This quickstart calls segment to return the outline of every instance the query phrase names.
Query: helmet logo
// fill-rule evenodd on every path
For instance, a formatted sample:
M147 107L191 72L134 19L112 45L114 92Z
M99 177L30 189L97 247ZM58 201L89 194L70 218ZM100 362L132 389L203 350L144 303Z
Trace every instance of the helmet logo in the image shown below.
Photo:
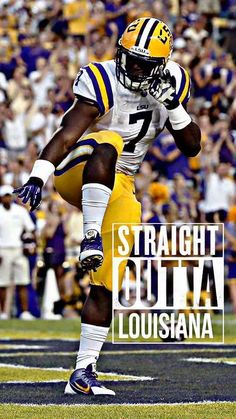
M129 49L131 50L138 53L144 54L149 56L150 54L150 53L147 49L136 46L133 46Z
M158 37L158 38L164 45L167 42L168 38L172 37L171 36L171 34L169 28L165 25L163 25L163 30L161 27ZM165 35L164 33L165 31Z
M159 32L158 39L164 44L165 44L168 38L166 37L168 36L164 36L162 29L160 29L160 34Z

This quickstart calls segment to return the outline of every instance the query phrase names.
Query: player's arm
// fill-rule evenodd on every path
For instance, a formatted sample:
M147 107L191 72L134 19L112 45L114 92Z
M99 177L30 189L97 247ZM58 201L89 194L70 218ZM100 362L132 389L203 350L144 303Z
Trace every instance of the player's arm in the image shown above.
M64 115L60 126L54 134L49 142L42 151L38 159L34 164L30 177L26 184L14 191L21 198L23 203L29 202L32 211L38 207L41 201L42 189L43 186L55 169L69 153L73 146L99 114L99 111L96 105L80 98L75 100L74 104L72 106Z
M96 106L86 102L86 101L76 99L74 103L70 109L65 113L61 122L60 126L54 134L49 142L42 151L39 157L41 159L50 161L56 168L67 155L71 151L71 147L73 146L99 114L99 112Z
M177 146L183 154L189 157L197 155L201 148L200 144L201 140L201 133L197 124L191 120L191 118L187 112L186 105L182 104L179 96L176 90L176 80L174 76L170 74L168 69L161 77L153 82L150 89L150 93L157 101L165 106L167 111L168 117L166 124L167 128L174 138Z
M167 128L174 138L176 144L179 149L185 156L190 157L196 156L200 152L201 148L200 144L201 140L201 133L199 128L197 124L191 120L184 128L180 129L174 129L169 118L166 123ZM186 124L188 120L187 116L189 116L187 112L181 104L180 106L182 107L181 112L186 114L185 119L186 117ZM179 109L176 109L176 120L181 116L178 115Z

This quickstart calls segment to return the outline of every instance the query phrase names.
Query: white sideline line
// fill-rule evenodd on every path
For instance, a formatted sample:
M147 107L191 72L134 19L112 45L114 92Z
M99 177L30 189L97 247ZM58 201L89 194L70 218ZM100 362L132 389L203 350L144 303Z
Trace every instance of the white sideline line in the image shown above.
M48 348L48 346L38 345L29 345L19 344L1 343L0 341L0 349L30 349L43 349Z
M59 380L54 379L50 380L36 381L17 380L19 381L5 381L1 383L3 384L34 384L55 383L66 383L66 380Z
M119 381L119 378L124 380L131 381L131 380L136 381L150 381L154 380L154 377L144 376L137 376L124 374L109 372L96 371L98 375L104 375L110 377L115 377L117 378L113 380L115 381ZM34 369L43 371L72 372L72 370L70 369L66 369L61 367L57 368L52 368L27 366L14 364L8 364L0 363L0 368L2 367L7 368L28 369ZM23 381L24 383L28 383L30 381ZM41 383L41 381L36 382Z
M117 374L113 373L101 373L101 372L97 374L103 374L107 376L111 377L115 376L116 378L112 381L150 381L154 379L155 378L149 377L141 377L126 375ZM52 379L52 380L32 381L25 380L7 381L3 381L2 384L39 384L58 383L65 383L66 385L67 380ZM119 380L119 378L123 378L123 380ZM105 381L107 380L101 379L101 381Z
M187 359L183 359L183 360L188 362L203 363L208 363L223 364L232 365L236 365L236 361L230 361L220 359L202 358L189 358Z
M128 379L126 380L143 381L150 381L154 380L155 377L145 376L139 376L129 375L117 373L113 373L111 372L107 373L98 371L97 373L100 374L106 375L112 377L119 377L123 378L125 377Z
M185 405L183 406L195 405L220 404L236 404L236 402L234 401L222 401L202 400L204 401L192 402L184 402L162 403L122 403L100 404L73 404L69 405L65 403L61 404L52 403L44 404L31 404L25 403L27 404L15 403L1 403L0 405L9 406L16 406L39 407L44 407L53 406L60 407L60 406L69 408L78 407L87 407L85 408L94 407L105 407L109 406L113 407L122 406L128 406L126 407L133 406L168 406L176 406Z

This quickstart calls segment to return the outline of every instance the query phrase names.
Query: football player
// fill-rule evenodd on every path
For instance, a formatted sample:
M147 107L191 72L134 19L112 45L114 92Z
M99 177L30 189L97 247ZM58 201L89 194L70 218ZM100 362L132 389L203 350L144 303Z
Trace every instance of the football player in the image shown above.
M165 126L173 136L178 147L186 156L195 156L200 150L200 131L186 110L186 104L189 98L190 78L186 70L170 59L173 41L171 32L166 24L154 18L140 18L130 24L119 41L116 59L99 63L92 63L82 68L75 79L74 86L75 101L72 107L65 113L61 125L44 149L35 163L28 182L16 191L25 203L29 201L33 211L41 202L41 189L53 172L56 189L67 202L82 208L84 219L84 238L81 244L80 262L83 267L91 271L91 289L82 311L80 345L75 369L66 386L65 393L76 394L115 395L113 391L102 386L97 379L95 369L97 360L103 344L106 339L111 321L112 311L112 223L140 223L140 205L134 195L134 177L150 145ZM121 288L125 265L121 265L119 274ZM128 237L132 248L133 237Z

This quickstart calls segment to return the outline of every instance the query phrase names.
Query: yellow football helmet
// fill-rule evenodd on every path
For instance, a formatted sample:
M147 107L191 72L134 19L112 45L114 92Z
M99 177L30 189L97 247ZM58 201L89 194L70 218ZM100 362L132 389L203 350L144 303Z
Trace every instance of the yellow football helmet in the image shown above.
M173 37L170 30L166 24L159 20L154 18L139 18L133 22L127 27L118 43L118 47L116 57L116 74L120 83L129 90L136 91L148 90L154 78L158 77L163 71L166 64L171 54L173 46Z

